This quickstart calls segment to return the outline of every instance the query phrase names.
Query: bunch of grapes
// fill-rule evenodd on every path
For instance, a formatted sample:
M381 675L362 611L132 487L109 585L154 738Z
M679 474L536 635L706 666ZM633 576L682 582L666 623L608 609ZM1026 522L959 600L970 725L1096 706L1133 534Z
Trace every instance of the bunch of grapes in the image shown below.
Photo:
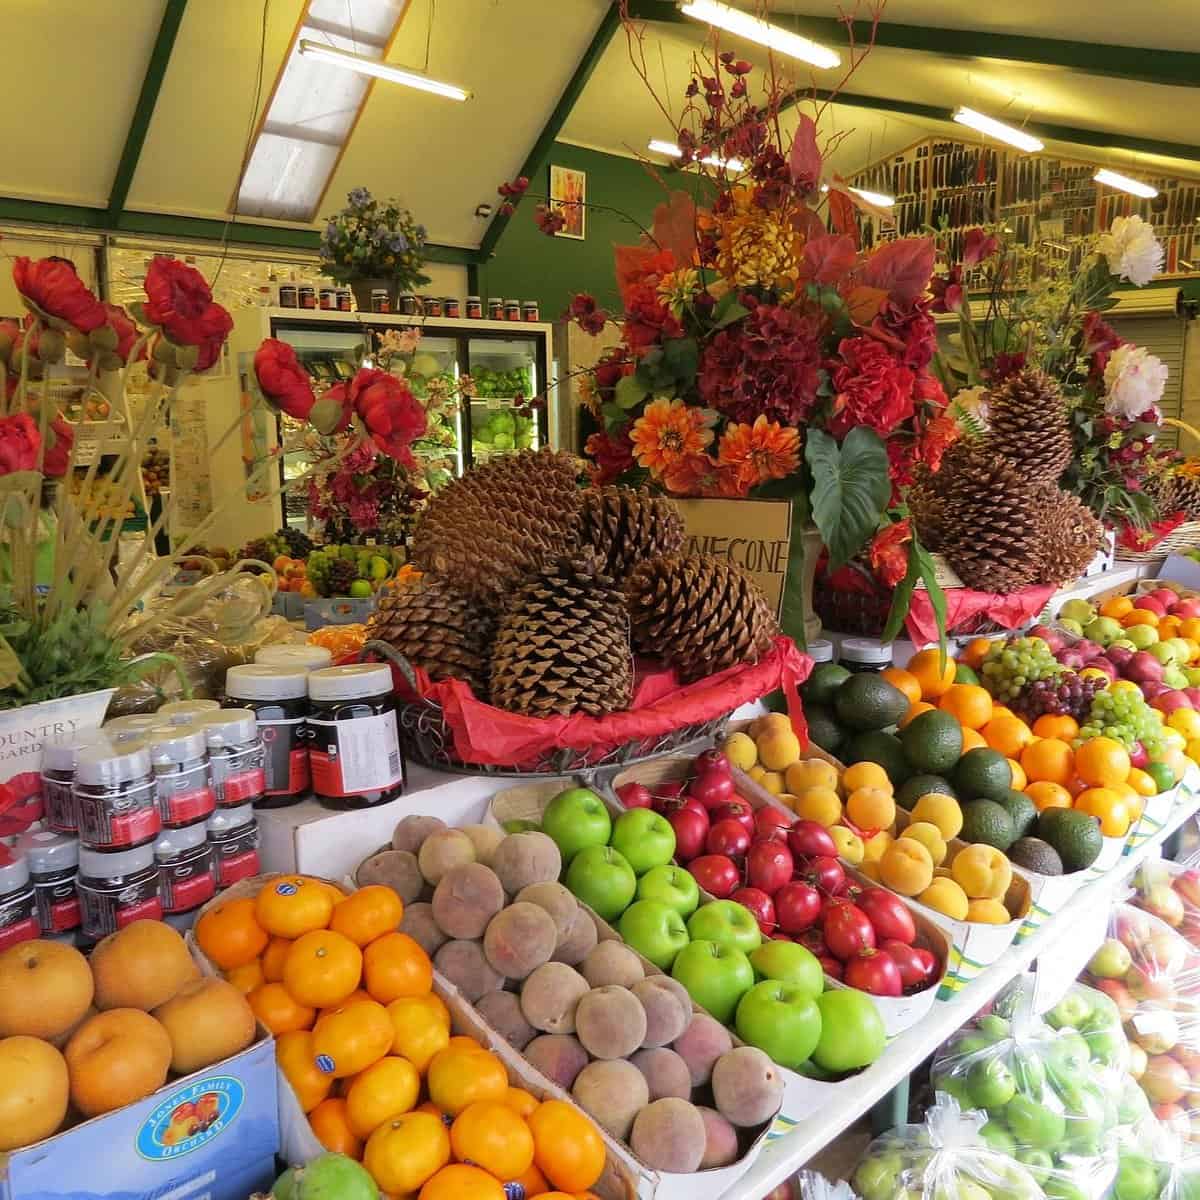
M1005 702L1015 701L1027 685L1042 680L1056 678L1065 670L1055 659L1048 646L1041 638L1027 637L994 644L984 660L980 669L983 685L995 699Z
M1074 672L1065 672L1060 675L1038 680L1027 685L1010 705L1013 711L1031 726L1041 715L1069 715L1079 723L1089 715L1094 696L1107 685L1107 681L1096 677L1083 677Z
M1081 741L1100 736L1107 736L1120 742L1128 749L1132 749L1135 743L1140 742L1152 758L1158 758L1164 751L1161 715L1151 708L1139 691L1133 688L1122 688L1115 690L1111 688L1097 693L1093 700L1086 723L1081 725L1079 737Z

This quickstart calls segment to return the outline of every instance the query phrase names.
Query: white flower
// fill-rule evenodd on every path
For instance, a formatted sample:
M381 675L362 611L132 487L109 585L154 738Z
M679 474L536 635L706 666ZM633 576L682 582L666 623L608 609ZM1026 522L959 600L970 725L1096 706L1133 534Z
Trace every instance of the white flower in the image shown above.
M970 415L980 424L986 427L989 415L988 390L982 386L961 389L956 393L950 406L952 417L956 412Z
M1146 285L1162 271L1164 253L1150 226L1138 214L1130 217L1119 217L1114 220L1109 232L1100 236L1097 245L1098 253L1106 259L1111 273L1140 287Z
M1161 400L1168 376L1168 368L1159 358L1150 354L1145 348L1125 344L1113 352L1105 369L1104 380L1108 394L1105 404L1106 412L1133 420Z

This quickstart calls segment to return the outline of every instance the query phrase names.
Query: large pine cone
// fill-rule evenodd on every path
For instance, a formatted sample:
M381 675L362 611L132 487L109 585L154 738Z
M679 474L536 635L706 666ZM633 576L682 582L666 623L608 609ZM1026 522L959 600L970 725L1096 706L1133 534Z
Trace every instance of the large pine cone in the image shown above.
M674 553L682 547L685 534L684 524L677 508L669 499L652 495L648 490L611 487L589 489L583 493L581 539L583 546L597 556L603 571L621 582L642 562L661 555Z
M746 572L725 560L701 556L674 556L650 560L635 570L628 584L634 643L637 651L662 658L672 665L680 679L687 683L741 663L755 663L768 652L779 628L765 598Z
M1022 478L1032 483L1056 483L1072 459L1073 443L1064 400L1058 384L1043 372L1029 368L1012 376L990 393L988 401L988 431L986 444L989 449L1005 458Z
M612 577L599 572L592 557L563 558L518 589L507 604L494 641L491 666L491 701L496 706L530 716L568 715L578 712L598 716L628 708L632 696L633 667L628 618L621 589Z
M469 683L476 696L485 700L487 695L489 646L494 627L493 617L444 580L427 573L400 589L387 589L380 593L377 608L368 621L367 637L390 643L415 665L422 668L436 681L451 678L462 679Z
M498 611L507 595L527 576L563 555L574 551L578 541L581 495L576 485L576 465L572 455L543 449L506 455L475 468L431 497L413 534L412 558L418 566L450 580L461 592L484 605Z
M1182 511L1188 520L1200 519L1200 477L1176 473L1165 475L1159 476L1153 486L1148 485L1147 489L1158 506L1162 516Z
M1041 509L1041 563L1037 582L1063 584L1078 579L1103 545L1104 526L1077 497L1058 488L1048 486L1039 490Z

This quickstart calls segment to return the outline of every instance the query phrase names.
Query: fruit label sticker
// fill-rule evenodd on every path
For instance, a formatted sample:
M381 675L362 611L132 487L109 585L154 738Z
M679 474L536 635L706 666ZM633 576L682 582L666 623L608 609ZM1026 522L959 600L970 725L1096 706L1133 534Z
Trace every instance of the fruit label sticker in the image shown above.
M141 1157L153 1162L177 1158L195 1151L214 1139L235 1120L244 1103L245 1091L242 1081L232 1076L217 1076L204 1079L175 1092L152 1111L136 1134L135 1148Z
M390 789L403 780L395 712L389 709L381 714L340 721L309 718L313 734L313 743L310 754L314 790L321 795L332 797L348 797L356 794Z

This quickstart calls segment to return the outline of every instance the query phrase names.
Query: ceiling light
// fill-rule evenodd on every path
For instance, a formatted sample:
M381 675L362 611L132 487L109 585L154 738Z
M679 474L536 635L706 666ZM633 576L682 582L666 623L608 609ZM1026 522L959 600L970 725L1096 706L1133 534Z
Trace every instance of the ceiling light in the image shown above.
M1044 143L1021 130L965 107L960 107L953 114L954 121L1030 153L1041 152L1044 148Z
M683 152L678 145L663 140L653 139L648 144L648 149L673 158L683 158ZM741 172L746 165L739 159L735 158L724 159L711 155L700 160L703 164L715 167L723 167L734 172Z
M1105 168L1099 168L1093 177L1095 181L1142 198L1151 199L1159 194L1157 189L1145 183Z
M457 101L465 101L471 97L471 92L449 84L350 52L323 45L309 40L300 40L299 51L301 55L328 62L334 65L366 75L397 83Z
M852 192L868 203L877 207L884 208L892 207L895 202L893 198L883 194L853 187L847 189Z
M713 0L686 0L680 6L680 11L685 15L725 30L735 35L824 69L836 68L841 64L840 56L830 49L736 8Z

